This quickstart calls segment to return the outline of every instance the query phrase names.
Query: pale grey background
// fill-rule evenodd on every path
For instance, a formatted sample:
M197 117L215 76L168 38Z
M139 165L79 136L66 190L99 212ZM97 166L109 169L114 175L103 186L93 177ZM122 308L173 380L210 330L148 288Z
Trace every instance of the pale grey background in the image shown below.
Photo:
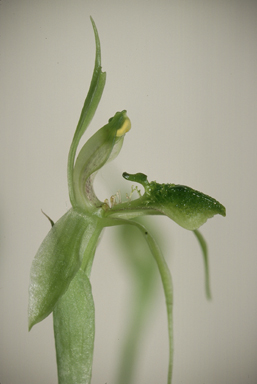
M145 172L151 180L184 184L214 196L227 207L227 218L215 217L201 229L209 243L213 302L206 302L203 287L203 267L198 245L191 233L182 229L166 218L156 218L157 223L167 241L165 253L173 276L175 297L174 317L175 345L175 364L173 384L253 384L257 382L256 230L256 187L257 47L257 1L235 1L162 1L14 0L2 0L0 4L1 62L1 170L0 211L1 215L0 346L0 384L55 384L57 380L51 316L27 333L27 307L30 264L50 225L40 212L41 208L56 220L70 207L66 179L67 154L91 77L94 59L94 39L89 16L94 16L101 39L103 69L107 71L107 85L99 108L88 133L92 133L104 124L118 110L127 109L132 125L119 158L98 176L97 191L101 199L108 197L119 188L131 188L121 177L122 172ZM97 252L92 278L93 290L96 306L96 343L92 384L112 384L127 314L126 297L130 288L126 272L119 258L113 231L108 229ZM159 303L147 327L135 384L157 384L166 382L167 368L167 335L164 299L160 294Z

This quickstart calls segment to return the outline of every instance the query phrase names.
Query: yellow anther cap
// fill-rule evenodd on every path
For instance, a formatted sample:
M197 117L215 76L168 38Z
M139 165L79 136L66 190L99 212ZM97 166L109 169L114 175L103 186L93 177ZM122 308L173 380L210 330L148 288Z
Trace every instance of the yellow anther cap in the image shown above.
M129 118L127 117L126 117L122 126L117 131L116 136L119 137L123 136L126 133L131 129L131 122Z

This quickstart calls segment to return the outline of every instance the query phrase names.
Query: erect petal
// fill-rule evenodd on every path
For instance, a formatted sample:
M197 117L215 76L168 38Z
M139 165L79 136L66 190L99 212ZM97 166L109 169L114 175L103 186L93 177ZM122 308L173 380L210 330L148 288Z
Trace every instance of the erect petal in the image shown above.
M114 117L110 119L108 123L94 134L85 144L82 148L77 158L74 169L73 177L73 181L76 203L81 209L94 210L102 204L95 195L93 188L93 180L97 171L105 165L109 161L115 158L118 154L122 146L124 136L131 126L130 121L126 114L126 110L121 112L117 112Z

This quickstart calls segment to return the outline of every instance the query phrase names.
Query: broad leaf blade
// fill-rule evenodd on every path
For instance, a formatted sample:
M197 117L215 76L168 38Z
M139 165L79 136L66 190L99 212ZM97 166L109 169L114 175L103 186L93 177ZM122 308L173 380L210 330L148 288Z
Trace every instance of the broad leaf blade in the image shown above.
M92 230L92 220L72 209L56 222L42 243L32 263L30 278L29 297L29 330L34 325L42 320L50 314L59 298L67 289L72 279L78 270L81 263L83 249L81 249L81 245L84 233L87 229Z
M80 269L72 281L67 291L58 301L53 312L55 340L57 359L59 384L89 384L91 379L93 355L94 344L95 324L94 304L92 294L90 281L86 274Z

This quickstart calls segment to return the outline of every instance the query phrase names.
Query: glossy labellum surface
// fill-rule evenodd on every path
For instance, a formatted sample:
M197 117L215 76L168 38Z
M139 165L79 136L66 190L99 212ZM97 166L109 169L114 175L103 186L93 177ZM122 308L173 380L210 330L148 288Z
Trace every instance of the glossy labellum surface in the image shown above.
M213 198L189 187L181 185L169 184L160 184L154 181L149 183L146 175L142 173L132 174L124 172L123 177L127 180L139 183L145 188L145 193L137 199L130 202L127 206L127 210L130 211L131 217L133 216L152 214L159 214L167 216L184 228L190 230L196 230L210 218L217 214L224 216L226 216L226 212L225 207ZM123 217L124 204L114 206L109 216L116 217Z
M178 224L186 229L195 230L216 214L226 215L224 206L223 206L216 200L206 195L187 186L170 184L159 184L155 182L151 182L147 188L146 193L149 197L149 207L154 207L155 209L168 216Z

